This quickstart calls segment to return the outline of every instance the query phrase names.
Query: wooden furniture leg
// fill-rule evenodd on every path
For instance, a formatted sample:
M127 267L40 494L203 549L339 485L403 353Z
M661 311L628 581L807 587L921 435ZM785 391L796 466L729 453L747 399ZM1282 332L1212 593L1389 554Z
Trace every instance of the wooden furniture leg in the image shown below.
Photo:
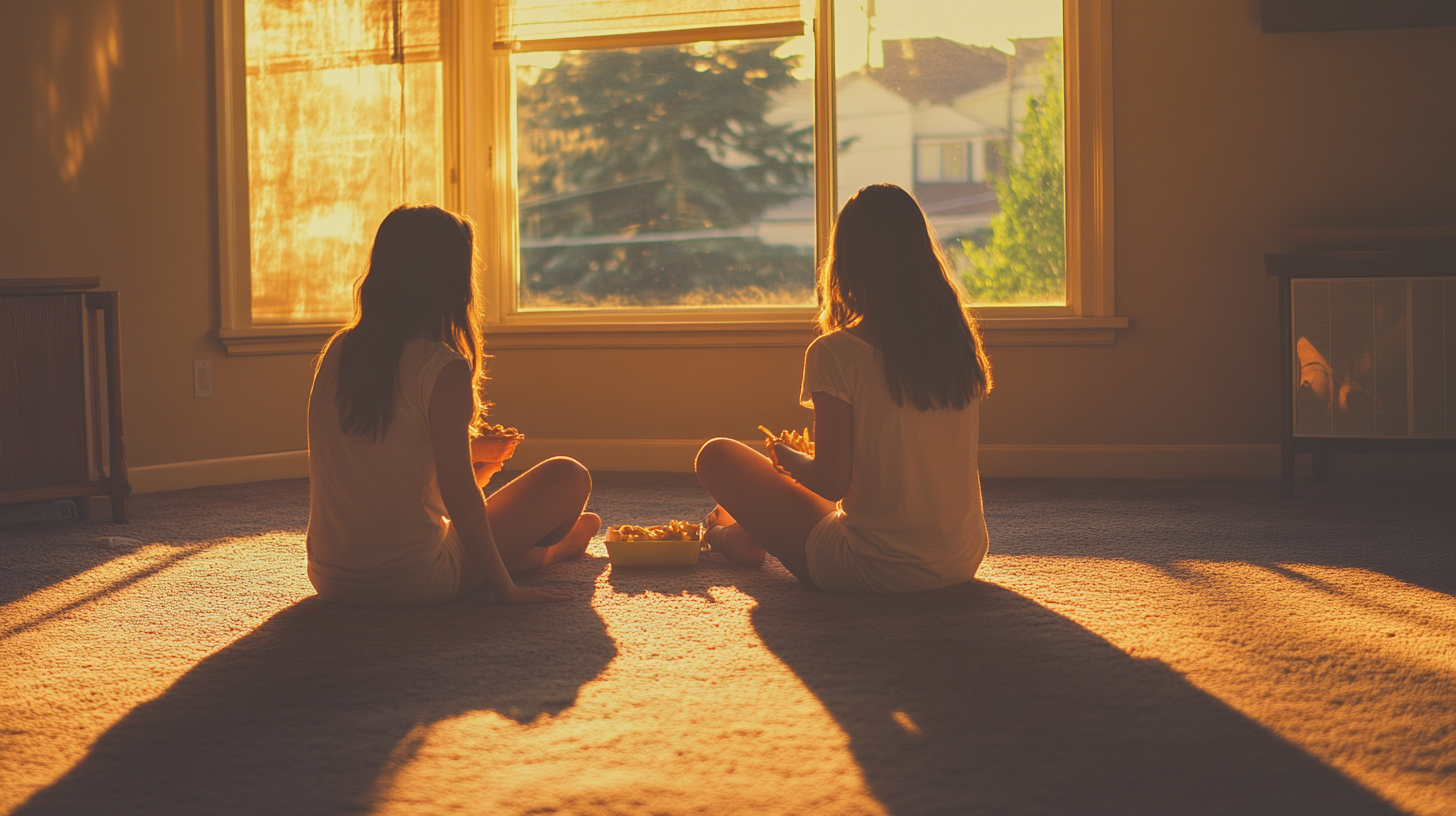
M122 394L119 316L119 295L114 292L88 294L88 304L102 311L105 323L106 371L109 424L110 465L108 483L113 522L129 522L128 504L131 489L127 474L121 407Z

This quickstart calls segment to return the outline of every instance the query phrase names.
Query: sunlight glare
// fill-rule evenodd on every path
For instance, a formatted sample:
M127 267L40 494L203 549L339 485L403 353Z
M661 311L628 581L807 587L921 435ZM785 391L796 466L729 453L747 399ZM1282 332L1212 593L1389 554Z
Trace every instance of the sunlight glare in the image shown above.
M392 16L373 14L367 2L297 3L280 0L248 0L245 4L252 317L255 325L344 322L352 314L352 286L365 267L374 231L391 208L406 202L444 204L443 89L438 0L402 0L397 30Z
M922 736L923 733L919 726L915 723L908 713L904 711L894 711L892 716L896 723L904 730L908 733L915 736Z
M310 238L330 238L340 240L348 240L360 232L363 220L357 210L346 203L340 202L332 207L316 211L308 220L302 232Z
M78 575L35 591L24 597L0 607L0 638L7 637L98 600L107 594L151 575L198 551L196 547L177 547L162 545L147 545L109 560Z
M39 139L49 150L62 181L71 183L77 180L86 156L98 137L111 105L112 87L122 62L120 16L114 0L93 0L56 8L51 23L50 37L34 67L36 103L35 117Z

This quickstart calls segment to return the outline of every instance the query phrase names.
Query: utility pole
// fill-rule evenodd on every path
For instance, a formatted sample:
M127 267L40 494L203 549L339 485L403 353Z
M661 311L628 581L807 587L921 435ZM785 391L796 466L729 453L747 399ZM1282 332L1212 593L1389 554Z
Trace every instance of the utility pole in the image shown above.
M872 35L875 29L873 20L876 15L875 0L865 0L865 5L861 8L865 11L867 24L865 58L862 73L867 74L871 71Z
M1006 138L1004 143L1005 149L1001 159L1001 166L1000 171L1003 178L1008 177L1010 161L1014 151L1014 130L1015 126L1014 113L1014 99L1017 68L1015 55L1008 53L1006 58L1007 74ZM1012 39L1013 50L1019 52L1019 45Z

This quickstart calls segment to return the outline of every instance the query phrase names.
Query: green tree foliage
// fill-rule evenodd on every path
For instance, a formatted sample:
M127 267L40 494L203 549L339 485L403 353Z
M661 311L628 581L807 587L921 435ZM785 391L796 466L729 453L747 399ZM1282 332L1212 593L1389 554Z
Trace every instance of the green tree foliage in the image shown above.
M1019 125L1020 156L1007 159L1006 172L994 182L1000 213L991 220L991 237L982 247L967 238L960 241L972 268L962 276L968 296L975 302L1019 302L1062 301L1065 293L1064 109L1062 88L1054 68L1060 57L1060 47L1051 48L1041 69L1042 91L1028 100L1028 110Z
M766 209L812 192L812 130L765 122L773 94L794 84L795 58L779 58L772 53L783 41L762 41L567 53L556 67L541 70L534 82L518 81L520 216L522 227L522 294L560 302L654 304L680 303L710 293L784 290L811 291L813 284L812 254L791 247L769 246L750 236L646 243L593 243L603 236L644 236L653 233L701 233L746 227Z

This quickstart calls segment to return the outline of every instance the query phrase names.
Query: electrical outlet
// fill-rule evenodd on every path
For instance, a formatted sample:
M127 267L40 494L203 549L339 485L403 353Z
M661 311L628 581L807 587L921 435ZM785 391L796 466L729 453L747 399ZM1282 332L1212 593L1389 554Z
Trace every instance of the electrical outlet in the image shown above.
M213 385L212 362L209 358L194 360L194 397L198 399L211 398L213 394Z

